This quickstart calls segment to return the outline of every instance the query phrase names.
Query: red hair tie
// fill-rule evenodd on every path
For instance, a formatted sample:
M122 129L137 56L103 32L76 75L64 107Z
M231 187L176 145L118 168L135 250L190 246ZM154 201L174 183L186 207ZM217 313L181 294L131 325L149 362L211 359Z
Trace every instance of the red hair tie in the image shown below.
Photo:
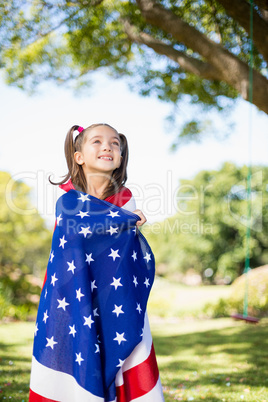
M82 126L79 126L78 129L74 130L73 135L73 141L74 143L77 137L84 129Z

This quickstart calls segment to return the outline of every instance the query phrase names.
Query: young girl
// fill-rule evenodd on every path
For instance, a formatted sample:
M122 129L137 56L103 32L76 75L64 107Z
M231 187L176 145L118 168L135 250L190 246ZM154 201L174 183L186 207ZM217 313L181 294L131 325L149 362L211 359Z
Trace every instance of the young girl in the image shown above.
M139 398L139 402L146 401L163 402L163 396L146 310L146 306L154 275L154 260L152 252L146 240L136 228L147 221L142 212L136 209L135 201L129 189L123 186L127 179L128 146L126 137L107 124L94 124L85 129L79 126L74 126L69 130L65 142L65 153L68 169L68 173L62 182L58 183L66 193L58 200L56 208L56 222L51 251L38 311L35 333L29 401L92 402L116 401L127 402Z

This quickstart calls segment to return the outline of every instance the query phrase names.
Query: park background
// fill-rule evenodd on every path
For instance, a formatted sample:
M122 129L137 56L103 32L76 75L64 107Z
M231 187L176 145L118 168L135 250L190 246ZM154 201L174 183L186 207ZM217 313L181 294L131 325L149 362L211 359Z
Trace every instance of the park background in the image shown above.
M91 73L92 86L78 93L63 85L59 87L51 83L41 83L32 96L13 86L7 86L2 75L0 86L1 94L1 137L0 159L1 181L1 261L0 290L1 348L0 399L27 400L34 320L41 285L50 249L51 234L54 223L54 205L61 192L47 183L50 173L58 178L66 173L63 145L66 133L73 124L87 126L96 122L107 122L126 135L129 143L130 155L127 184L136 198L137 204L149 220L143 230L155 253L157 264L157 276L149 305L151 323L166 400L257 401L268 401L267 382L267 368L264 351L267 346L267 269L255 270L254 289L249 303L250 313L262 319L256 327L230 319L231 312L243 312L244 282L235 279L242 274L245 260L246 214L246 181L249 163L253 164L253 219L251 253L252 268L267 264L267 187L268 118L266 114L242 99L236 100L225 115L212 109L206 112L214 127L203 131L200 141L181 142L175 151L171 151L177 131L199 111L185 99L178 104L175 123L166 118L173 113L172 105L153 96L142 97L129 83L129 79L117 79L108 76L104 70ZM204 192L209 178L215 178L212 191Z

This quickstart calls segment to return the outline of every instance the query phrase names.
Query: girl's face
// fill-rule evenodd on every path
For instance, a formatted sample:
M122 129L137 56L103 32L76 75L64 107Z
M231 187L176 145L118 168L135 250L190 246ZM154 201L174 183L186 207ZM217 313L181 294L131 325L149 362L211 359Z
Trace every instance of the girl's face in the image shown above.
M77 164L82 165L85 174L100 173L107 175L112 175L113 171L120 166L122 158L121 155L119 135L111 128L104 125L100 125L89 130L89 132L85 133L86 137L81 152L75 152L74 157Z

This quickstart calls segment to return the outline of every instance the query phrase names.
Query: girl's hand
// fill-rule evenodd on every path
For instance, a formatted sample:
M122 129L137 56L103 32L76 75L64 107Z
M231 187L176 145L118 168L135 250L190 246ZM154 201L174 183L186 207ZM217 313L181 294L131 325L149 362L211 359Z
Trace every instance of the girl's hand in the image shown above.
M137 209L137 210L134 211L133 213L134 213L140 217L140 219L141 220L137 221L136 226L142 226L147 220L143 213L142 212L142 211Z

